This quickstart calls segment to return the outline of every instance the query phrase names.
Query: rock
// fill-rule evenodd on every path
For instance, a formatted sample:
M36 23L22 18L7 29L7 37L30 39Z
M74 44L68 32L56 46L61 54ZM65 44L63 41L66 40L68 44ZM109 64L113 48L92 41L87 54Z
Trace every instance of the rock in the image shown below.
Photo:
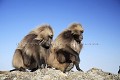
M59 70L52 69L47 68L40 70L39 68L37 71L33 72L22 72L18 71L10 72L2 74L0 74L0 80L120 80L120 74L114 74L107 72L102 71L101 69L93 68L89 70L86 72L74 71L76 72L71 71L64 73Z

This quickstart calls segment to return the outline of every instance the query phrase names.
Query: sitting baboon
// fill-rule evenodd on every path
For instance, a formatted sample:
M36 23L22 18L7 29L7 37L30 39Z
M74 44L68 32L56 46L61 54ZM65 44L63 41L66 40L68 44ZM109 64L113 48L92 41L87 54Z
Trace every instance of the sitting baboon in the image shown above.
M83 31L84 31L81 25L77 23L75 23L73 24L60 34L58 36L55 40L52 45L51 52L49 55L47 64L51 66L64 72L71 70L71 69L73 66L69 69L66 69L69 67L70 63L74 63L72 64L75 65L77 70L82 71L79 66L80 61L79 54L83 46L81 42L83 38Z
M12 63L14 68L16 69L10 71L18 70L21 71L26 71L24 70L28 69L32 71L36 71L35 70L42 67L42 63L45 68L46 62L46 58L49 52L49 48L50 49L53 36L53 31L51 27L49 26L51 25L41 25L43 26L38 26L40 27L36 28L29 33L29 34L25 36L21 42L19 44L14 54Z

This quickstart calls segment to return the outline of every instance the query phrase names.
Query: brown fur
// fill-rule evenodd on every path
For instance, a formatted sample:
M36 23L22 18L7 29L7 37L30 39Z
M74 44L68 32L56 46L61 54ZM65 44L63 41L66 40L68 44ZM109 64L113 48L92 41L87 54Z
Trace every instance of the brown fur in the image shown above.
M50 55L49 55L47 64L64 72L66 72L66 70L68 70L68 71L72 69L67 69L69 67L70 63L74 63L72 64L75 65L77 69L77 70L81 71L81 69L79 67L80 60L79 58L79 54L81 50L83 45L82 44L81 42L83 38L82 33L83 33L83 29L81 25L76 23L73 24L64 31L57 37L53 43L52 49Z
M43 64L45 68L46 62L46 55L48 54L50 46L51 46L52 39L53 35L53 31L51 27L49 26L51 25L43 25L41 26L37 28L36 28L29 33L29 34L25 36L21 42L19 44L14 54L12 63L14 68L16 69L14 70L19 70L24 71L26 69L30 69L32 71L36 70L37 68L41 68L42 64ZM13 71L12 69L11 71Z

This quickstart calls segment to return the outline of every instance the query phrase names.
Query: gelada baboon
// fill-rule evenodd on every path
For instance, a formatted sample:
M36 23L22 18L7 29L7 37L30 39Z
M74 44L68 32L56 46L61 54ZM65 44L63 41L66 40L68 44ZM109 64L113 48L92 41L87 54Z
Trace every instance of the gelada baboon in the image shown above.
M75 65L77 70L82 71L79 66L80 61L79 54L83 46L81 42L83 38L83 31L84 31L81 25L77 23L72 23L74 24L70 25L71 26L67 28L69 29L67 29L60 34L58 36L55 40L52 45L51 52L48 58L47 64L51 66L64 72L71 70L71 68ZM69 67L70 63L73 63L73 65L70 69L66 69Z
M19 44L14 54L12 63L14 68L16 69L10 71L18 70L21 71L26 71L24 70L28 69L32 71L34 71L39 68L42 68L42 63L45 68L46 62L46 56L48 53L51 46L51 44L53 36L53 31L51 27L49 26L51 25L43 25L41 26L37 28L36 28L29 33L29 34L25 36L21 42Z

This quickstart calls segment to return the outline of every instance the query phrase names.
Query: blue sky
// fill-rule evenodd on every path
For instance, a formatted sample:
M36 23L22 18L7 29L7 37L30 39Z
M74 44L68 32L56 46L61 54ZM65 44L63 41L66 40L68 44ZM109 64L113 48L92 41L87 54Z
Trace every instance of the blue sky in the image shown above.
M84 33L84 37L83 41L84 47L80 55L81 61L80 65L82 70L86 71L93 67L96 67L108 72L117 73L118 69L118 66L120 66L120 30L120 1L118 0L0 0L0 38L0 70L8 70L13 69L12 64L12 58L17 45L27 33L33 29L38 25L46 23L50 24L54 30L54 40L58 35L58 34L68 27L68 25L74 22L78 22L81 23L85 31Z

